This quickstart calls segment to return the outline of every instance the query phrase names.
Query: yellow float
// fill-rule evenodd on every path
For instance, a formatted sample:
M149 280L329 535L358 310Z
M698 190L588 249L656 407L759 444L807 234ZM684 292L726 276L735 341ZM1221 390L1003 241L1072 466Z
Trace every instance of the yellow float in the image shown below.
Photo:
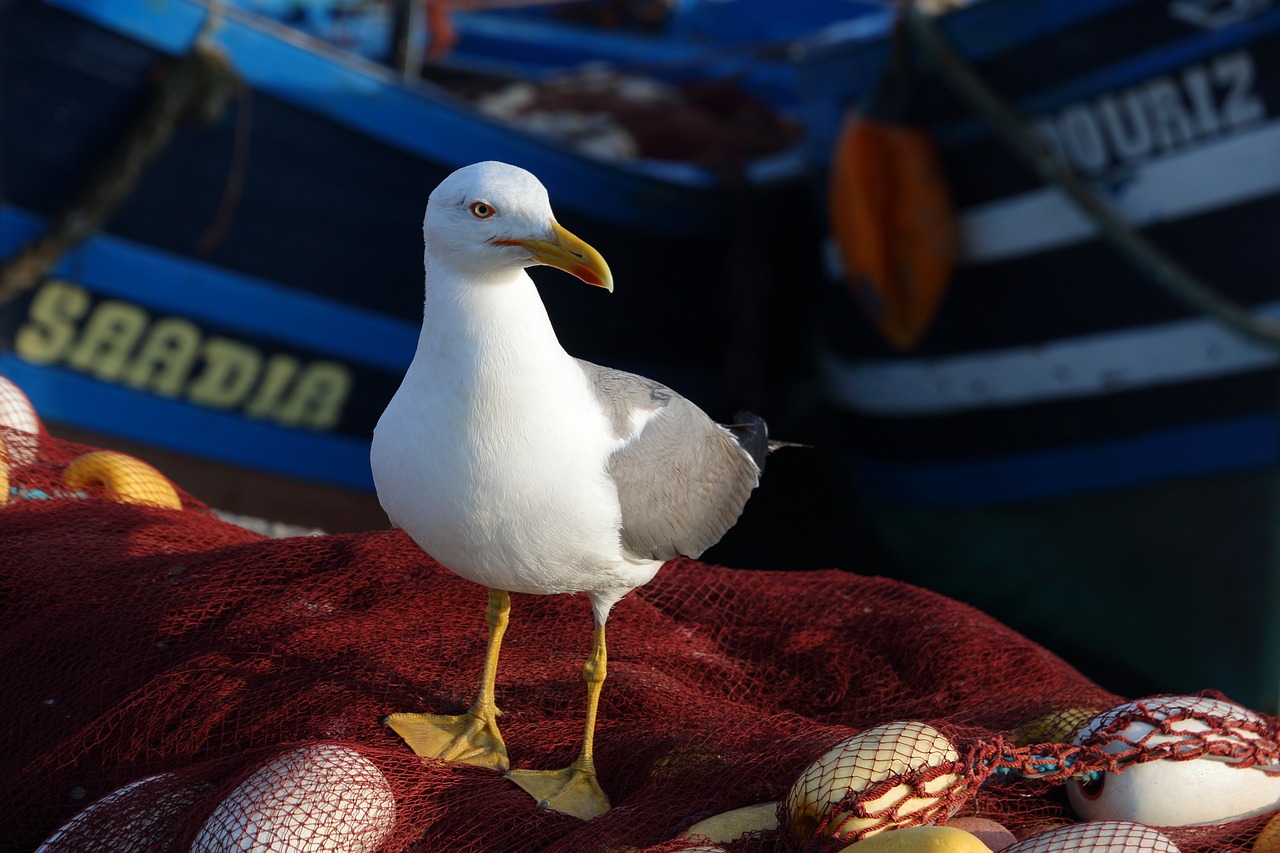
M704 819L685 830L681 835L705 837L712 842L731 842L748 833L770 831L778 829L778 802L766 802L732 810Z
M840 853L990 853L990 849L975 836L963 830L944 826L918 826L885 831L841 849Z
M1043 743L1068 743L1081 728L1100 713L1101 709L1086 707L1069 707L1051 712L1021 725L1013 730L1011 739L1015 746L1020 747Z
M153 467L142 461L128 455L112 451L93 451L82 455L73 460L63 473L63 482L67 487L79 491L101 492L108 499L116 502L181 510L182 503L173 485Z

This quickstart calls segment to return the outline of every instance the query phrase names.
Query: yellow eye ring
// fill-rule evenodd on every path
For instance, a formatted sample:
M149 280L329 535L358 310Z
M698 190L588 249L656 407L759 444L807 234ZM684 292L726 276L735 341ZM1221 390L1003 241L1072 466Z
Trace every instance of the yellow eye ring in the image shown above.
M496 211L492 206L485 202L481 201L476 201L471 204L469 208L473 215L479 219L486 219L492 217Z

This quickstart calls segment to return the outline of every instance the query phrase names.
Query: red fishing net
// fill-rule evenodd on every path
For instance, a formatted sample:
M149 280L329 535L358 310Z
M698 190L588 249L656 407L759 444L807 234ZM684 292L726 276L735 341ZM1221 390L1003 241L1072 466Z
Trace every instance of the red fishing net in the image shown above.
M742 571L678 559L616 607L609 623L610 658L596 739L596 764L615 808L591 822L537 808L531 797L490 769L416 758L379 720L393 711L462 712L474 700L485 643L485 590L445 572L399 531L270 539L221 521L193 497L175 491L183 509L130 501L156 487L156 473L131 467L136 484L107 495L124 462L96 456L98 476L67 477L66 470L91 449L42 436L34 453L28 436L0 429L10 454L8 500L0 509L0 850L45 850L658 851L705 849L679 837L698 821L740 807L778 802L804 816L718 845L725 851L835 850L887 823L906 825L955 817L992 818L1020 837L1078 822L1064 793L1069 776L1097 788L1083 772L1154 767L1144 756L1158 751L1162 766L1210 761L1243 779L1275 780L1264 768L1276 759L1276 721L1210 699L1157 709L1144 702L1099 721L1090 709L1111 709L1125 700L1095 686L1058 658L969 606L900 582L843 571ZM582 663L591 648L591 610L585 597L514 595L497 690L513 767L566 767L577 753L583 719ZM1249 851L1269 818L1262 814L1220 825L1132 835L1131 850ZM1090 718L1111 745L1074 747L1061 743Z

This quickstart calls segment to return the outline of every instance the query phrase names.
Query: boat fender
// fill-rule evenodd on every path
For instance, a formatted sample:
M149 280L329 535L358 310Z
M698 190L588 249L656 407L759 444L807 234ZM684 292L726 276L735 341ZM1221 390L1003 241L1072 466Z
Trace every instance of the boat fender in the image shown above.
M884 122L856 114L845 122L835 149L829 187L831 228L844 269L845 278L856 300L881 335L898 350L911 350L927 331L945 295L956 258L956 220L950 192L937 150L929 134L921 128Z

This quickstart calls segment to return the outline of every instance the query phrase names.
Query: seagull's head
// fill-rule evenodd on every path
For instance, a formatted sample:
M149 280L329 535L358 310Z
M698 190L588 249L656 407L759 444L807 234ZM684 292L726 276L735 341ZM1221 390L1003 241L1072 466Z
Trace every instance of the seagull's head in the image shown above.
M533 175L522 169L496 161L486 161L461 168L442 181L430 196L424 221L424 236L429 262L446 265L470 280L503 280L513 271L536 265L547 265L566 271L585 282L612 291L613 281L607 264L596 250L554 220L546 188Z

